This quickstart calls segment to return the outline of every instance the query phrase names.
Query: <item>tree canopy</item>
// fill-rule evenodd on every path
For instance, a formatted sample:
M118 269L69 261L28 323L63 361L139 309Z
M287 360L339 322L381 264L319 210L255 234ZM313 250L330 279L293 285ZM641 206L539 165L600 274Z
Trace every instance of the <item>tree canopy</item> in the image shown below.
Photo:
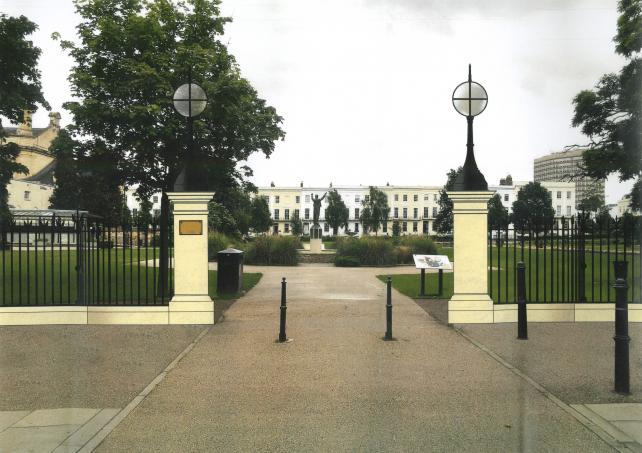
M328 192L326 200L328 204L325 213L326 222L333 228L333 234L336 236L340 227L348 228L349 210L343 201L341 196L336 189L333 189Z
M261 196L257 196L251 200L251 209L250 228L256 233L266 233L273 224L267 200Z
M612 73L603 75L593 90L584 90L577 94L573 100L574 107L573 126L581 128L582 133L589 137L589 143L583 153L583 173L592 178L602 179L616 172L622 181L638 178L632 194L632 208L640 209L640 178L642 174L642 96L642 59L639 54L642 47L642 2L638 0L620 0L618 6L619 16L617 24L617 33L614 38L616 52L626 58L626 63L618 74Z
M79 100L63 104L73 114L74 122L70 129L74 138L90 147L101 146L111 153L126 185L140 184L138 191L143 196L159 191L170 191L186 160L188 139L186 120L173 109L172 98L175 88L187 82L191 70L192 81L203 87L208 99L207 108L194 120L193 129L195 155L207 181L206 188L218 192L235 184L251 174L251 169L241 164L255 151L268 156L273 152L276 141L285 137L280 127L282 119L241 74L240 68L221 40L225 26L231 19L220 15L219 0L189 0L182 2L163 0L74 1L80 20L78 27L78 43L61 41L63 48L68 49L75 63L71 71L70 80L73 95Z
M508 210L503 206L500 195L496 193L488 202L488 224L491 229L494 230L501 228L505 228L509 222L509 217Z
M520 229L537 231L541 231L552 226L554 220L555 212L552 205L552 200L551 193L538 182L531 182L520 188L517 195L517 199L513 202L511 220L516 229Z
M441 234L448 234L452 232L453 228L453 201L448 197L447 192L454 190L454 184L459 174L463 171L463 167L459 167L456 169L450 169L447 174L447 181L444 187L440 192L439 201L438 199L439 210L434 221L434 230Z
M19 123L25 109L34 110L39 105L49 109L49 105L44 98L37 63L42 51L26 38L37 29L37 25L29 20L25 16L11 17L0 13L0 70L0 226L5 225L9 222L11 216L8 206L8 195L7 186L14 173L28 174L28 168L16 162L20 150L16 144L6 142L6 136L2 123L2 115L14 123Z
M362 202L362 209L360 217L365 233L373 230L377 235L380 226L387 222L389 216L390 210L387 197L385 193L376 187L370 186L368 196Z

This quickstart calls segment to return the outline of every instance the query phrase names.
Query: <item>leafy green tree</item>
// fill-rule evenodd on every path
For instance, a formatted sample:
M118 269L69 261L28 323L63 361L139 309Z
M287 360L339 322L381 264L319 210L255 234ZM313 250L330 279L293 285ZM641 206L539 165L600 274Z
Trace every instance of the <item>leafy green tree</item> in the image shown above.
M393 237L397 237L400 236L401 231L401 227L399 222L398 220L394 220L392 224L392 233Z
M379 227L385 223L388 219L390 211L386 194L382 191L370 185L368 198L362 201L362 209L360 217L364 230L366 234L370 231L374 231L377 236L378 234Z
M500 185L506 185L510 186L513 184L513 180L511 175L509 174L505 177L507 178L501 178L500 181Z
M8 195L7 186L15 173L28 174L28 168L16 162L20 150L16 144L6 142L6 136L2 124L2 116L14 123L18 123L22 117L24 109L35 110L37 104L49 109L49 105L44 98L42 91L38 61L41 50L33 45L32 41L27 39L37 28L36 24L28 20L25 16L13 17L0 13L0 169L0 227L7 224L11 217L8 207Z
M594 90L583 90L573 98L574 110L572 125L579 128L591 141L583 153L583 171L587 176L598 179L603 179L613 173L618 173L620 181L625 181L637 178L637 183L632 194L632 208L640 209L639 189L642 172L642 104L642 59L639 54L642 47L642 2L638 0L620 0L618 4L619 17L617 24L617 33L614 38L616 52L627 60L619 74L612 73L604 75L596 85Z
M208 225L210 230L221 232L229 236L238 238L248 234L250 226L251 216L251 205L250 192L256 189L250 185L237 186L232 183L230 186L219 193L217 192L213 200L209 205Z
M153 223L153 219L152 210L153 205L149 198L145 197L139 199L139 208L137 213L136 224L141 228L147 227Z
M609 227L613 227L613 219L610 214L609 209L603 205L599 210L595 218L595 222L596 226L604 231Z
M531 230L538 232L551 227L554 221L555 212L552 206L551 193L538 182L530 182L521 188L517 195L517 199L513 202L512 209L513 211L510 219L517 230Z
M293 235L297 236L301 236L303 233L303 224L298 213L295 213L291 221L291 230Z
M441 190L438 202L439 208L437 215L434 222L434 229L441 234L448 234L452 232L453 228L453 205L452 200L448 197L447 192L453 190L456 179L463 170L463 166L456 169L451 169L447 174L447 182L443 189Z
M264 233L268 231L273 224L267 200L264 197L258 196L251 201L251 213L250 228L256 233Z
M165 192L173 190L175 181L185 165L198 170L199 177L192 180L200 189L220 192L252 175L251 169L243 164L255 151L270 156L277 141L285 137L281 127L282 118L259 96L248 80L242 77L240 68L222 40L225 24L231 20L220 14L220 0L188 0L176 2L164 0L92 0L74 2L79 20L77 41L60 41L75 62L69 78L75 100L63 105L75 116L71 130L75 138L91 149L99 143L115 155L125 184L139 184L140 194L164 193L161 199L161 285L167 286L166 236L169 202ZM193 152L189 153L186 120L174 110L172 96L177 87L187 82L191 71L192 81L203 87L208 99L208 106L193 122Z
M327 195L327 201L328 205L325 213L326 221L333 230L333 235L338 236L338 230L341 226L346 229L348 228L349 211L336 189L331 189Z
M501 228L505 228L509 222L509 217L508 210L503 206L500 195L496 193L488 202L488 224L491 230L496 230Z
M104 221L112 226L123 222L123 209L124 199L122 189L122 180L118 165L117 159L110 150L103 146L102 142L95 142L89 148L86 143L74 139L67 130L63 129L51 144L50 151L56 158L56 168L54 169L55 183L54 191L50 200L50 207L60 209L75 209L86 210L93 214L103 217ZM142 193L141 197L147 196Z
M604 204L604 196L603 191L600 190L597 185L593 185L589 190L584 199L578 203L577 209L584 212L597 212Z

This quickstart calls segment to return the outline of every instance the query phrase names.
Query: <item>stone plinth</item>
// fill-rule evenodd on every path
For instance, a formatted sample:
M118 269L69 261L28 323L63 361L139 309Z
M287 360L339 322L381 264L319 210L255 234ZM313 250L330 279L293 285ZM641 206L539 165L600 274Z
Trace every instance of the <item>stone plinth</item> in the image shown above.
M448 195L453 202L454 266L454 289L453 296L448 303L449 323L493 323L493 303L488 294L488 256L487 245L488 239L487 232L488 202L494 192L481 191L479 192L449 192Z
M320 226L315 225L310 228L310 253L321 253L322 249L322 230Z
M208 296L208 276L207 237L208 203L213 198L214 192L174 192L166 194L173 206L174 220L174 295L169 304L169 324L214 324L214 301Z

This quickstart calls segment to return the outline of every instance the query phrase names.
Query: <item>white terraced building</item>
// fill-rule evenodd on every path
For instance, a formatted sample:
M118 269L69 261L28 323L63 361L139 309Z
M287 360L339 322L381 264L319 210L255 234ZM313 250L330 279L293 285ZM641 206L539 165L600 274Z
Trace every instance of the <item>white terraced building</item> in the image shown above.
M317 195L321 197L330 190L336 189L349 211L348 229L339 228L338 235L353 234L359 236L363 233L360 217L363 202L369 194L369 186L361 186L309 187L259 187L258 196L266 197L273 220L272 234L291 234L291 222L297 213L303 224L306 235L312 225L313 211L312 196ZM436 234L434 222L439 210L439 193L442 186L400 186L386 185L377 187L387 195L390 214L387 224L380 228L377 234L392 235L392 223L398 220L402 235L413 234ZM541 183L551 194L553 207L557 217L575 215L575 184L567 182L553 182L545 181ZM489 186L489 190L499 193L505 207L512 213L512 203L516 200L518 192L527 182L518 182L510 185ZM319 223L326 235L332 235L332 230L325 218L327 198L322 201Z

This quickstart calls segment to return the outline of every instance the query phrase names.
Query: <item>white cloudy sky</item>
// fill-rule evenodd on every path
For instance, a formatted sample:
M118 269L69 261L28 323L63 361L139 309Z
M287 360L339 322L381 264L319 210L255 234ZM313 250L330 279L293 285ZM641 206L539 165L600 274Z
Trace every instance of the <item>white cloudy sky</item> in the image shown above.
M272 158L254 157L250 159L257 184L297 185L302 179L306 185L349 184L444 184L446 170L464 163L467 121L453 110L450 98L456 85L467 78L467 63L472 63L474 79L485 86L490 96L487 110L475 120L476 162L491 185L510 172L515 180L533 179L533 158L571 144L584 143L586 139L571 125L573 96L581 89L592 87L602 74L620 69L624 61L613 53L617 16L617 0L325 0L223 0L223 12L233 18L225 37L245 76L285 119L286 140L278 144ZM0 0L0 11L13 15L24 14L41 27L32 40L44 50L40 63L45 94L54 111L70 97L67 79L71 61L49 37L56 30L66 39L73 38L77 21L71 0ZM615 176L607 183L607 201L614 202L629 190L630 184L619 184ZM46 111L34 115L34 126L47 124ZM72 119L63 110L63 125Z

